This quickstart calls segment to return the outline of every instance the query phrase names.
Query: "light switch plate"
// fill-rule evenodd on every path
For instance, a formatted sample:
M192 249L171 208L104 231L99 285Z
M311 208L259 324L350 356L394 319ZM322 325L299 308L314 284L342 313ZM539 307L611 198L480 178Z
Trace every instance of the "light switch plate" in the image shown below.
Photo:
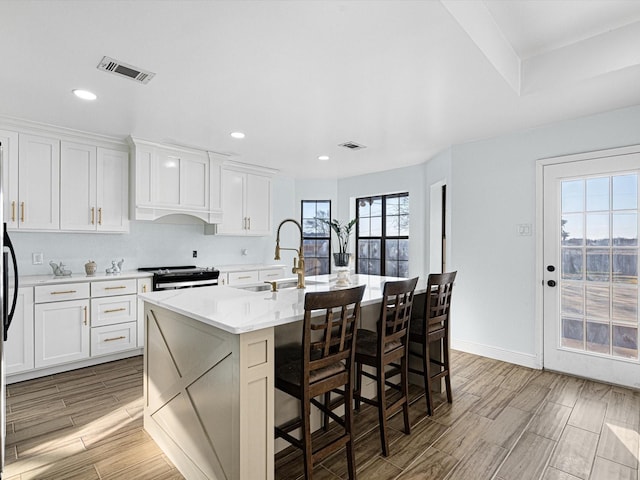
M516 230L518 236L531 236L532 234L532 225L530 224L518 224Z

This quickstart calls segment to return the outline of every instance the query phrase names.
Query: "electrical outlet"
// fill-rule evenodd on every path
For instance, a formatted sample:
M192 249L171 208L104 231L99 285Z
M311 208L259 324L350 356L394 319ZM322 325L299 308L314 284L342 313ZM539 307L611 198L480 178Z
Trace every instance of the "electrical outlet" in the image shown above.
M35 265L39 265L43 264L43 253L41 252L34 252L36 253L32 253L32 264Z
M192 256L193 258L197 258L198 253L197 250L193 250L192 252Z

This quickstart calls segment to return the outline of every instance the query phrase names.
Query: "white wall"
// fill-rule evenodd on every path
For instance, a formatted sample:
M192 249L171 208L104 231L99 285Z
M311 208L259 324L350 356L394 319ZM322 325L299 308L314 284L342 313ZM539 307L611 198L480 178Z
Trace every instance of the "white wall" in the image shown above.
M409 276L420 276L424 275L426 263L425 223L428 210L425 199L424 175L425 165L419 165L410 167L342 179L338 180L338 207L333 216L343 221L355 217L355 198L359 197L400 192L409 192L410 212L410 228L409 255L410 261ZM355 253L355 237L350 243L350 250Z
M535 226L535 164L537 159L568 154L623 146L640 143L640 107L633 107L554 124L531 130L452 147L452 179L450 187L452 227L450 249L451 269L457 269L452 330L452 343L454 347L535 367L540 359L535 357L536 306L535 302L536 280L535 235L522 237L516 235L516 225L525 223Z
M217 266L227 264L273 263L275 235L266 237L235 237L204 235L203 224L181 225L132 221L129 234L90 234L9 232L15 246L21 275L52 274L48 261L63 262L75 273L84 274L84 263L91 259L96 261L100 270L110 267L112 259L125 258L124 269L131 270L142 266L181 265ZM273 232L281 219L294 215L295 209L294 202L295 182L289 178L279 176L274 178L272 191L273 209ZM42 252L44 256L44 265L32 265L32 252ZM192 250L198 250L198 258L192 258ZM248 249L247 257L241 254L242 249ZM290 262L283 254L283 262Z

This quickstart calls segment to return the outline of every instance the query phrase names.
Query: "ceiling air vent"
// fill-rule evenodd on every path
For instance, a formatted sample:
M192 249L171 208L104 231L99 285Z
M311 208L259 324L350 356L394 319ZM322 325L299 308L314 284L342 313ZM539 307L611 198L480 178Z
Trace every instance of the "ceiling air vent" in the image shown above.
M109 57L105 56L100 62L97 67L100 70L112 73L135 81L140 83L147 84L156 74L152 72L143 70L139 68L119 61Z
M354 142L350 141L349 141L338 145L338 146L346 148L353 150L357 150L361 149L366 148L366 146L358 144Z

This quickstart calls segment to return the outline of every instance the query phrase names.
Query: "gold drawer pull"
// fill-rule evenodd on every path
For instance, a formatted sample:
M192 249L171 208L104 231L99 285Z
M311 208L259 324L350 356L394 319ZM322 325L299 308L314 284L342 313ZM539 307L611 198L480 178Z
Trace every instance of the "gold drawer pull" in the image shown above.
M244 279L248 279L252 277L249 275L246 276L241 276L237 277L239 280Z
M120 289L128 288L125 286L116 286L114 287L105 287L105 290L109 290Z
M95 207L91 207L91 225L94 225L95 223Z
M146 293L147 289L147 285L145 284L143 285L142 286L142 292L145 293Z
M25 221L25 202L21 202L21 222L24 223Z
M68 294L77 293L77 291L75 290L68 290L66 291L56 291L50 292L51 295L64 294Z
M127 337L123 336L118 336L120 337L109 338L105 339L104 342L108 342L113 341L124 339Z
M126 308L120 308L116 309L109 309L104 311L104 313L111 313L123 311L126 311Z
M98 208L98 224L101 225L102 225L102 207Z
M266 276L271 277L275 277L280 276L280 273L271 273L273 274L269 274Z

